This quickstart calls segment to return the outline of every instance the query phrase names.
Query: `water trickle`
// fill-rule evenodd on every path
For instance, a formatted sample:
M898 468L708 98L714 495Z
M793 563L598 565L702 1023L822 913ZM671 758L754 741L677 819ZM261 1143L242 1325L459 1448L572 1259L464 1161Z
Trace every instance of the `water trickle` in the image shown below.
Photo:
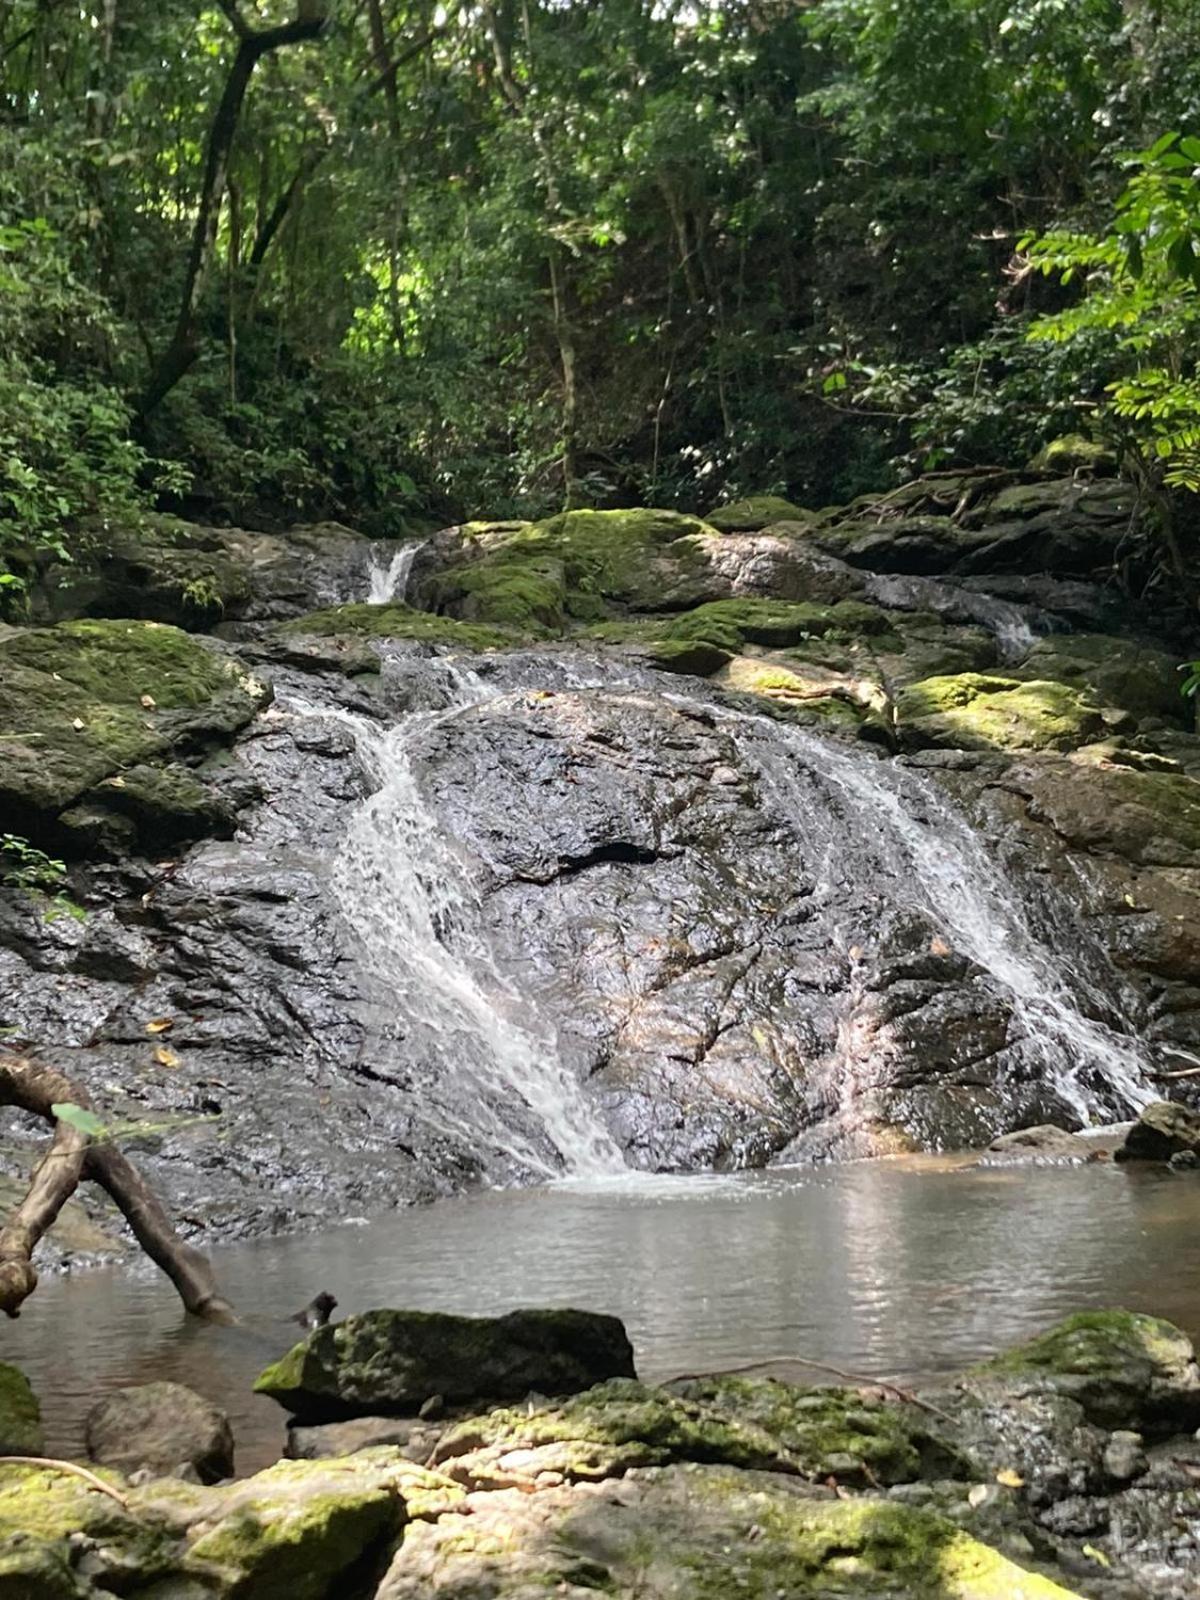
M924 775L788 728L785 739L800 762L836 789L846 810L838 825L856 830L859 841L877 839L881 878L898 875L905 880L904 892L918 903L955 951L978 965L1005 994L1013 1015L1010 1036L1024 1058L1085 1124L1112 1120L1113 1107L1132 1113L1157 1097L1147 1086L1153 1067L1127 1019L1119 1019L1130 1031L1119 1031L1087 1014L1083 1007L1112 1014L1119 985L1103 950L1092 946L1066 907L1050 907L1051 920L1070 930L1071 950L1063 956L1036 930L1017 883L992 860L981 836Z
M555 1040L498 970L483 929L480 901L465 862L426 801L410 753L414 739L431 725L498 697L473 673L441 660L425 664L443 675L444 708L413 715L387 729L351 713L297 705L305 715L335 718L350 726L376 790L354 815L331 867L334 892L343 916L360 941L364 965L377 993L368 1047L372 1074L403 1083L419 1081L420 1116L437 1132L524 1177L598 1176L625 1170L623 1159L576 1081L559 1061Z
M969 590L941 580L907 574L867 574L866 593L879 605L900 610L928 610L955 622L976 622L994 635L1001 659L1006 662L1021 661L1037 641L1038 635L1031 625L1026 610L1012 602Z
M368 588L367 603L374 605L401 603L405 600L409 578L415 558L424 545L423 541L404 545L397 549L390 546L372 546L368 574Z

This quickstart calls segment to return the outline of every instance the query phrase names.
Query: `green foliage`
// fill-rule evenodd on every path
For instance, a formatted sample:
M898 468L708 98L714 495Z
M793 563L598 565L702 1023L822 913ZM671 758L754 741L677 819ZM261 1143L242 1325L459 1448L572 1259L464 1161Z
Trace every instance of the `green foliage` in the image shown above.
M63 886L67 869L64 861L47 855L21 836L5 833L0 835L0 886L9 887L33 899L41 906L47 922L65 914L82 921L86 916L84 909L70 897Z

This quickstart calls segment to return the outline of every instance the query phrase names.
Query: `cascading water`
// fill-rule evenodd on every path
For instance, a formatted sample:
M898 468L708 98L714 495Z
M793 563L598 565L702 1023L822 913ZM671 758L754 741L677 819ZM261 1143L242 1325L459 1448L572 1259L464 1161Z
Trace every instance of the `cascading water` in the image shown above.
M424 545L423 541L404 545L387 553L387 547L372 547L368 574L367 604L378 605L403 602L406 596L408 583L415 558Z
M334 892L343 916L360 941L366 966L383 996L380 1026L371 1031L372 1071L399 1081L420 1081L421 1116L436 1129L461 1141L473 1152L489 1152L523 1175L544 1178L605 1175L624 1170L624 1161L576 1082L558 1060L554 1039L540 1031L528 1008L499 973L481 928L478 897L464 863L424 799L409 751L418 732L495 697L475 675L440 659L424 664L442 676L444 709L411 715L394 727L384 729L355 714L297 705L303 715L335 718L352 728L361 758L378 787L353 817L332 866Z
M1119 1032L1083 1012L1080 1001L1097 1009L1112 1007L1112 993L1090 982L1087 971L1112 973L1100 950L1084 951L1089 965L1072 970L1034 930L1016 885L991 861L981 837L922 774L789 728L781 730L788 759L769 758L765 768L779 793L795 796L795 763L834 791L834 827L857 829L859 840L877 840L880 875L902 875L906 891L944 934L952 948L979 966L1004 993L1011 1009L1012 1031L1026 1058L1036 1063L1045 1081L1085 1124L1110 1119L1112 1104L1132 1112L1157 1097L1147 1087L1152 1065L1131 1031ZM1086 1081L1091 1077L1104 1085L1102 1094Z

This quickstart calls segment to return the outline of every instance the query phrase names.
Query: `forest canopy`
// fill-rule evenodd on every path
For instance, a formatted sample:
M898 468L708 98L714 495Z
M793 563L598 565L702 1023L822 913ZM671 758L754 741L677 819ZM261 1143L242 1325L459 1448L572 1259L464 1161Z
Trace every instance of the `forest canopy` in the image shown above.
M822 505L938 467L1023 463L1054 437L1080 432L1123 455L1151 492L1194 484L1200 409L1194 296L1200 279L1200 13L1190 0L724 0L502 0L456 8L404 0L4 0L0 21L0 575L13 605L38 552L70 550L153 508L258 526L337 516L384 536L429 518L542 514L565 505L659 504L688 510L751 492Z

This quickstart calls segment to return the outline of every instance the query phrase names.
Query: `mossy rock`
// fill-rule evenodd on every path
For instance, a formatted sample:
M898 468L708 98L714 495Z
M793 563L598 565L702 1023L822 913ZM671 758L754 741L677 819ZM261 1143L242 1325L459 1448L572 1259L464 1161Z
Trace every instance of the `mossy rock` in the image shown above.
M1134 642L1105 635L1052 635L1037 641L1014 676L1024 679L1051 680L1077 688L1097 704L1121 708L1139 720L1147 718L1163 719L1186 727L1194 709L1181 693L1181 673L1173 655Z
M165 846L204 836L230 837L237 817L231 803L195 776L190 769L175 764L162 767L138 765L103 780L90 792L89 799L104 809L133 820L139 837L149 845Z
M434 1394L455 1405L481 1400L503 1401L522 1397L531 1391L553 1395L579 1391L612 1377L634 1376L632 1350L618 1318L566 1308L519 1310L494 1319L394 1310L371 1311L319 1329L259 1376L254 1389L276 1400L302 1422L336 1421L358 1416L413 1414Z
M709 513L706 519L709 525L721 532L757 532L780 522L801 523L811 520L812 514L781 497L766 495L751 497L724 504Z
M868 1399L854 1389L806 1388L772 1379L720 1376L674 1386L675 1392L701 1402L712 1410L758 1430L776 1442L777 1448L807 1476L866 1487L910 1482L924 1476L948 1479L969 1477L971 1465L932 1433L914 1410L892 1402Z
M574 1481L617 1477L632 1469L688 1461L793 1472L801 1470L771 1434L751 1421L691 1397L676 1395L629 1380L614 1380L553 1406L492 1411L451 1428L438 1441L431 1463L474 1487L501 1487L512 1481L515 1463L531 1478L549 1471Z
M470 622L500 626L531 640L561 635L566 625L567 592L563 560L551 554L530 554L518 550L508 549L474 562L454 566L435 575L426 585L422 599L433 610Z
M1069 1590L1012 1562L936 1514L878 1499L839 1500L806 1493L771 1475L692 1465L647 1470L606 1496L570 1487L476 1497L469 1516L452 1515L408 1529L376 1600L458 1600L468 1595L497 1600L526 1600L536 1594L605 1594L616 1600L727 1600L740 1594L758 1600L829 1600L839 1596L887 1596L891 1600L1072 1600Z
M813 638L845 641L889 633L893 627L887 612L865 603L849 600L830 605L749 599L710 602L671 620L662 626L661 637L673 640L701 640L733 653L750 643L771 648L793 647Z
M1193 1427L1200 1418L1200 1379L1191 1342L1179 1328L1160 1318L1122 1310L1079 1313L976 1369L970 1376L1029 1382L1047 1387L1079 1404L1092 1422L1106 1428L1169 1426L1176 1430Z
M22 830L47 822L113 774L165 760L171 753L230 738L268 701L271 692L242 665L181 630L151 622L89 620L15 632L0 640L0 800Z
M401 603L382 605L350 603L308 613L282 624L278 630L280 639L298 640L308 637L342 640L363 639L385 639L412 640L451 647L470 652L510 647L520 641L514 633L498 628L469 623L418 610Z
M1072 433L1050 440L1029 462L1030 470L1052 474L1086 471L1096 475L1110 475L1117 471L1118 463L1116 454L1112 447L1078 433Z
M910 743L940 745L972 750L1005 749L1066 750L1080 747L1103 733L1110 723L1101 710L1075 688L1050 680L1027 681L978 673L964 673L921 680L902 689L897 699L897 720L902 737Z
M762 698L787 711L790 718L829 729L858 730L871 709L856 700L849 688L840 685L835 674L807 669L800 662L785 662L773 657L734 656L717 674L716 680L721 686L734 692Z
M0 1362L0 1455L11 1454L38 1455L44 1448L39 1405L27 1378L16 1366Z
M722 587L711 572L703 542L718 536L707 523L678 513L653 509L566 512L518 532L505 546L505 554L517 560L552 555L561 560L566 584L565 610L580 622L599 619L612 604L646 612L682 610L719 596Z

